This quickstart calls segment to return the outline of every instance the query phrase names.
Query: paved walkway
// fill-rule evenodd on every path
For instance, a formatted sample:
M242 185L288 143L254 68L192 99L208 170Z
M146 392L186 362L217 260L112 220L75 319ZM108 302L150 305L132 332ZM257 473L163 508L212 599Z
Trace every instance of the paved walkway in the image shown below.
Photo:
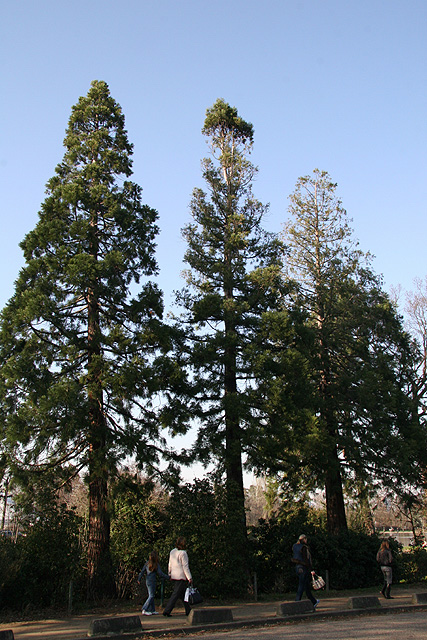
M233 605L224 605L232 610L234 623L227 623L226 628L236 628L248 625L261 626L277 624L284 624L297 620L317 620L373 613L392 613L406 611L427 610L427 605L412 605L412 592L395 590L393 599L386 600L375 590L368 595L378 595L381 605L381 610L357 611L348 608L349 595L342 597L329 597L323 593L319 594L320 603L316 612L290 618L277 617L276 612L279 602L255 602ZM12 629L15 640L86 640L92 619L109 617L104 615L85 614L55 619L9 623L0 624L0 631ZM225 625L206 625L202 628L188 625L183 609L177 607L170 618L162 615L148 616L141 616L142 632L121 636L127 639L151 636L171 636L184 633L188 634L203 630L225 629ZM139 609L115 615L130 615L141 614ZM199 607L205 608L206 604ZM420 593L419 589L415 592Z

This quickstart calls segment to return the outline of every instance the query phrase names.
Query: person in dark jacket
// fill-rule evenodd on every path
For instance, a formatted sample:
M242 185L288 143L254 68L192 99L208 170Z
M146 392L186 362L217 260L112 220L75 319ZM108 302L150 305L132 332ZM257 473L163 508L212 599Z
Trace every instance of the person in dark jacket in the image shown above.
M390 593L392 581L392 567L391 567L393 559L391 550L390 549L388 540L383 540L379 549L376 558L378 563L380 564L381 570L383 574L384 579L384 583L383 587L381 591L382 595L387 599L391 599L392 597Z
M298 587L295 601L301 601L304 590L308 598L312 603L315 610L319 602L313 595L311 591L311 577L315 573L313 569L311 555L307 542L307 538L305 534L301 534L297 542L292 546L293 555L292 560L296 566L296 574L298 578Z
M156 579L157 575L163 579L169 579L169 576L162 571L159 563L159 559L157 551L151 551L148 561L144 565L137 579L139 584L145 572L146 574L146 584L148 593L148 597L142 608L142 615L155 615L158 613L155 609L155 599Z

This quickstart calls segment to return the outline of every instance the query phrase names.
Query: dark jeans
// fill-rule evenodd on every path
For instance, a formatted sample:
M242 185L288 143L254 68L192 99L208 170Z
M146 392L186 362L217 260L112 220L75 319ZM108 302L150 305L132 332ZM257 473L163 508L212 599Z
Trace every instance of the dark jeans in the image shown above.
M307 596L314 606L317 602L317 599L313 595L311 591L311 572L306 568L299 565L296 568L296 574L298 578L298 587L296 597L296 601L300 601L302 597L304 590Z
M176 604L178 599L182 600L185 610L185 614L187 615L191 612L191 607L188 602L184 601L185 592L187 587L187 580L172 580L173 586L173 591L166 605L163 614L170 614Z

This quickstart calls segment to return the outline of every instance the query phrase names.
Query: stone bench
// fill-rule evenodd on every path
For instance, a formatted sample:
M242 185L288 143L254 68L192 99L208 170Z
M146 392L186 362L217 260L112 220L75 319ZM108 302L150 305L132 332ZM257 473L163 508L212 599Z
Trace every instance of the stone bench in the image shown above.
M0 640L14 640L14 635L13 630L0 630Z
M307 613L314 612L314 607L310 600L306 599L307 600L285 602L278 605L276 612L276 616L289 616L303 614Z
M379 599L375 596L353 596L348 599L348 609L361 609L380 608L381 606Z
M98 635L119 634L123 632L139 631L142 630L141 620L138 615L134 615L130 616L112 617L95 619L91 621L90 628L88 634L89 637Z
M423 593L413 594L412 597L412 601L411 599L412 604L427 604L427 593L425 592Z
M199 608L197 609L192 609L187 618L187 623L191 625L210 624L224 623L233 621L232 609L222 608L205 608L203 609Z

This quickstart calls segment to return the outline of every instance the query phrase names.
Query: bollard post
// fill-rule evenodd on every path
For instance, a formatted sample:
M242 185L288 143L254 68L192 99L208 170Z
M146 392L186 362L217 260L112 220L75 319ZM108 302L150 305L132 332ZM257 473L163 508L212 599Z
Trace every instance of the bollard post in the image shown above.
M326 582L325 589L326 593L329 594L329 572L327 569L325 572L325 584Z
M69 584L68 595L68 614L71 614L72 612L72 606L73 592L73 580L70 580Z
M256 603L258 598L257 585L257 572L254 572L253 580L254 584L254 597Z
M160 606L163 606L164 592L164 579L161 579L161 587L160 602Z

